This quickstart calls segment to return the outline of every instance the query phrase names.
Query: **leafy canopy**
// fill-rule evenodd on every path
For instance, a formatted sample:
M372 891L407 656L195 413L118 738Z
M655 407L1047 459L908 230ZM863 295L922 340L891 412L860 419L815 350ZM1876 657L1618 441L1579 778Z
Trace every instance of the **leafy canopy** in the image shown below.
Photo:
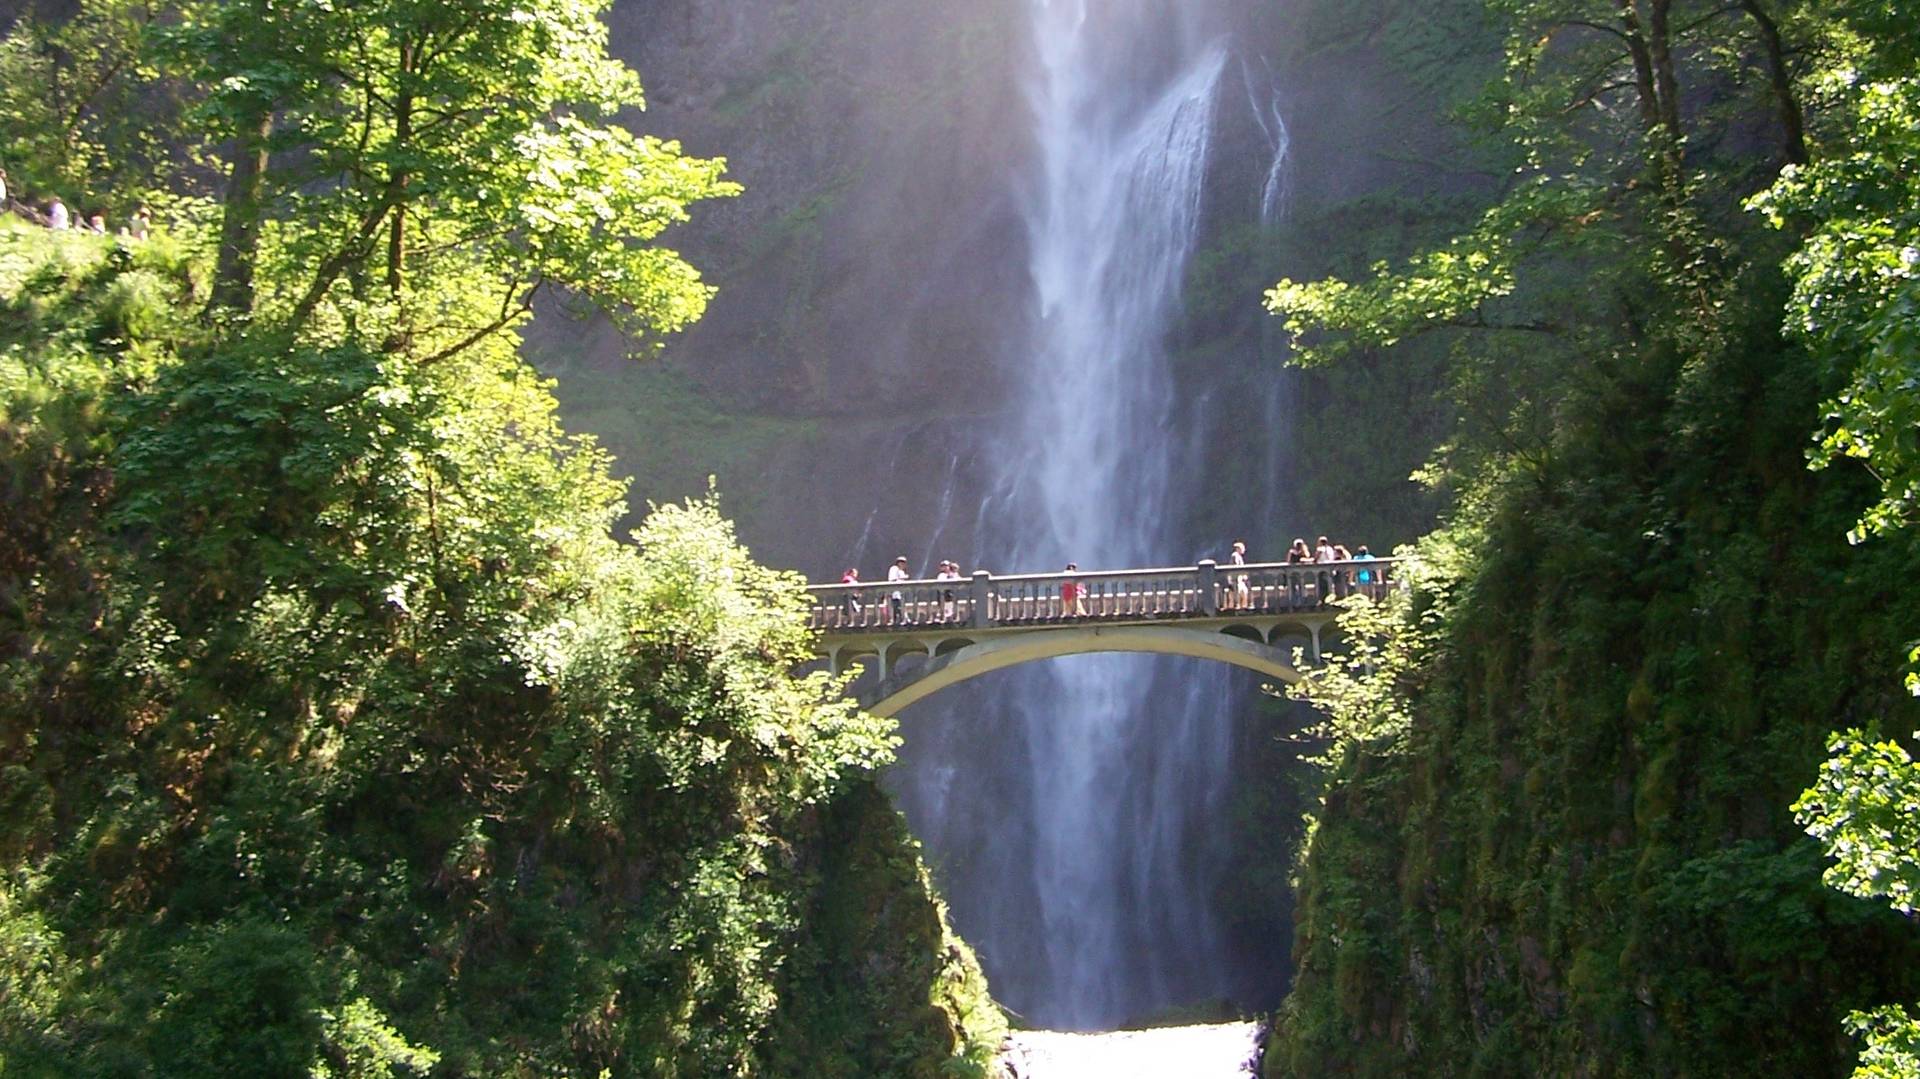
M1833 149L1804 168L1791 170L1753 202L1777 228L1801 233L1803 243L1786 264L1795 286L1787 311L1786 329L1821 357L1842 387L1825 405L1825 425L1809 457L1815 470L1856 463L1870 472L1879 492L1849 534L1850 541L1916 542L1912 526L1920 509L1920 191L1912 180L1920 161L1920 67L1908 4L1864 1L1840 5L1853 35L1834 50L1820 76L1822 94L1837 105ZM1920 766L1910 754L1910 737L1890 740L1872 728L1838 733L1816 782L1793 807L1799 821L1834 860L1826 880L1848 894L1880 899L1910 915L1920 871ZM1851 1015L1848 1028L1868 1041L1857 1076L1872 1079L1920 1074L1920 1019L1897 1005ZM1906 678L1908 691L1920 696L1920 648L1913 650Z

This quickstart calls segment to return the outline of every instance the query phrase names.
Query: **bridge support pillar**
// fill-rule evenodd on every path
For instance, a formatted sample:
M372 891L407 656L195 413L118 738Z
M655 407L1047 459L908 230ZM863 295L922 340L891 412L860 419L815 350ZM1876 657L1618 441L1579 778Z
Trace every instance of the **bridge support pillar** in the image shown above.
M990 608L991 598L990 572L984 571L975 571L972 576L970 590L970 624L972 628L983 629L992 626L992 620Z
M1218 616L1219 612L1217 585L1217 563L1212 559L1200 561L1197 567L1197 600L1202 614L1208 617Z

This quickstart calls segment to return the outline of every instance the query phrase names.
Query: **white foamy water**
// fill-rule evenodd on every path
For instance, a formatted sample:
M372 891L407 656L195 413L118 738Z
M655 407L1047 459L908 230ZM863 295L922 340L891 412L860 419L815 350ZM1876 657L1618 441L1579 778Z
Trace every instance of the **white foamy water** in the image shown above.
M1072 560L1090 568L1164 564L1175 546L1188 492L1175 483L1179 443L1165 341L1195 238L1226 49L1156 3L1033 0L1039 71L1030 88L1041 174L1025 205L1037 321L1026 365L1018 460L1006 462L1021 529L1012 558L1021 567L1057 568ZM1114 1024L1164 996L1180 964L1210 965L1218 938L1198 882L1185 868L1195 800L1187 793L1219 788L1226 768L1225 743L1198 718L1183 686L1156 687L1165 665L1137 657L1097 657L1054 663L1027 673L1013 704L1027 743L1035 832L1029 866L1043 928L1045 995L1031 1013L1054 1024L1083 1028Z
M1263 215L1281 204L1287 137L1273 101L1254 97L1252 75L1230 73L1231 53L1214 5L1200 0L1027 0L1034 64L1026 87L1035 157L1017 188L1026 241L1030 307L1010 362L1008 411L970 459L988 477L969 563L1000 573L1174 565L1224 553L1229 536L1195 543L1190 523L1197 500L1212 497L1203 468L1222 434L1204 425L1215 388L1202 370L1175 379L1168 342L1200 232L1219 111L1245 93L1272 154L1259 196ZM907 745L894 780L900 803L935 860L962 932L979 947L997 997L1034 1023L1073 1031L1112 1028L1186 1003L1232 1001L1236 966L1214 908L1231 859L1221 840L1233 770L1236 692L1218 667L1140 656L1081 656L1020 668L943 695L908 717ZM1265 487L1238 495L1251 522L1273 501ZM1236 431L1235 443L1264 456L1266 432Z
M1231 1079L1252 1075L1257 1050L1258 1028L1253 1022L1232 1024L1090 1034L1032 1031L1013 1034L1003 1062L1014 1079Z

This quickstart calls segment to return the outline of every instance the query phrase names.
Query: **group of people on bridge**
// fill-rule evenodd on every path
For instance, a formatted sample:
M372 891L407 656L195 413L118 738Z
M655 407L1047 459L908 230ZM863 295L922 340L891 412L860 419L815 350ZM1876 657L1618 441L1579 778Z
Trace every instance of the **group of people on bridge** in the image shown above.
M1261 583L1255 583L1245 541L1236 541L1218 570L1216 602L1219 612L1319 606L1358 593L1378 596L1387 577L1382 568L1366 565L1377 560L1365 544L1351 550L1323 536L1310 548L1304 538L1294 539L1281 563L1266 565ZM904 554L888 567L885 584L863 582L858 567L848 567L839 580L837 613L831 609L819 616L829 625L883 626L956 623L970 618L973 601L958 562L942 559L932 577L915 577ZM1132 613L1133 604L1118 605L1110 601L1122 592L1174 588L1192 592L1193 582L1172 586L1113 581L1119 574L1096 574L1091 588L1080 576L1078 564L1070 561L1059 574L995 580L996 587L986 601L992 618L1013 599L1026 619L1071 620ZM1017 598L1004 594L1003 581L1025 582ZM1314 566L1313 570L1282 570L1278 567ZM1158 616L1177 612L1154 609Z
M911 623L905 611L905 596L899 585L915 579L908 569L909 561L905 554L896 558L887 573L888 584L893 587L886 597L886 605L882 613L884 624ZM940 616L943 621L954 621L958 600L952 587L942 588ZM936 575L930 579L937 581L963 581L958 562L942 560ZM845 600L847 614L857 617L863 612L860 592L857 588L848 591ZM857 567L848 567L839 582L844 585L855 586L862 584Z
M1342 568L1317 571L1315 581L1319 602L1347 597L1357 589L1373 595L1384 582L1384 575L1369 566L1352 567L1346 564L1376 561L1368 546L1363 543L1351 552L1345 545L1332 543L1327 535L1320 535L1314 548L1309 548L1304 538L1294 538L1282 562L1287 565L1337 565ZM1222 610L1248 609L1252 606L1250 578L1245 572L1230 571L1227 590L1222 602ZM1228 567L1247 565L1247 545L1238 539L1233 544L1227 560Z

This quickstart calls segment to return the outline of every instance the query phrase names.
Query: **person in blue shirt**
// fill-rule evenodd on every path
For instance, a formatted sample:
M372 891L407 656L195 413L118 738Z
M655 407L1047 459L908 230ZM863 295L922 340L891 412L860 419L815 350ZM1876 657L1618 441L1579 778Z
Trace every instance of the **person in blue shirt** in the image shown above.
M1376 595L1377 591L1374 586L1383 583L1380 574L1370 568L1361 567L1356 574L1356 583L1370 595ZM1367 545L1361 544L1352 555L1352 561L1363 562L1376 560Z

